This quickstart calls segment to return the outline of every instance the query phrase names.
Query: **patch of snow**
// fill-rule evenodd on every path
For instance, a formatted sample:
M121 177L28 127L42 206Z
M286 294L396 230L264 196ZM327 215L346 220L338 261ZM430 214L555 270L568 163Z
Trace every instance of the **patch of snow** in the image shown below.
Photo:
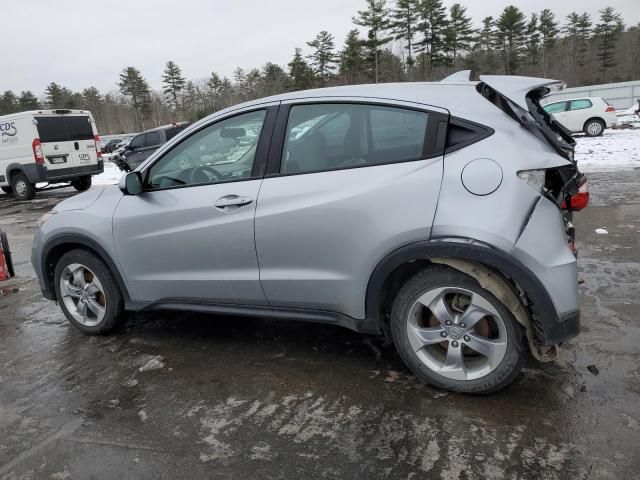
M146 361L139 369L140 372L148 371L153 370L160 369L164 367L163 356L147 356Z
M596 234L604 235L608 234L608 231L606 229L602 228L599 228L595 229L595 231Z
M138 415L141 421L144 422L146 421L148 417L147 413L143 410L140 410L138 413Z
M631 129L617 130L607 129L602 136L598 137L579 136L575 138L577 143L575 154L575 158L581 171L586 172L598 172L616 170L629 170L635 168L640 168L640 129Z
M110 185L117 184L124 172L123 172L113 163L107 159L105 159L104 164L104 172L98 175L92 176L92 185Z

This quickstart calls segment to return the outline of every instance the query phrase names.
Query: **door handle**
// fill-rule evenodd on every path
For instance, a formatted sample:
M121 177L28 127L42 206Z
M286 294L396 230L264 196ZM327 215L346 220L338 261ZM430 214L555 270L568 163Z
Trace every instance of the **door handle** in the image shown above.
M241 207L252 203L253 199L249 197L243 197L235 195L228 195L223 197L222 197L215 202L215 207L219 209L226 209L230 207Z
M77 141L75 142L74 143L75 150L79 150L79 144Z

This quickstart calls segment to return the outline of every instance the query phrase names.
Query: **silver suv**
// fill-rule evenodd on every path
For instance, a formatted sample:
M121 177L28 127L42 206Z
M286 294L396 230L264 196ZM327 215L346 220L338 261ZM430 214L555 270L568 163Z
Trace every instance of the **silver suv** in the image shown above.
M453 78L441 82L364 85L295 92L242 104L207 117L179 134L113 187L95 189L62 202L41 220L32 259L44 297L57 301L72 324L86 334L103 334L113 329L126 311L182 310L291 319L340 325L365 334L385 334L392 338L402 359L416 375L432 385L458 392L491 392L512 382L530 352L539 360L552 360L558 345L579 332L579 303L571 211L580 207L584 180L573 159L573 139L541 109L539 99L562 84L553 80L491 75L475 82Z

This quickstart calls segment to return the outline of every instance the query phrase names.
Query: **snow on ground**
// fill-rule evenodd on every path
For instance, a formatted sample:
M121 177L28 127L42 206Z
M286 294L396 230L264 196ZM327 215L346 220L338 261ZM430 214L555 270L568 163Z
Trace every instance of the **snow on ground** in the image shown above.
M105 158L104 165L104 172L98 175L92 176L92 185L108 185L117 184L124 172L123 172L112 162Z
M618 170L627 170L640 167L640 128L619 130L607 129L601 137L575 136L576 144L575 158L581 171L586 172L592 172Z

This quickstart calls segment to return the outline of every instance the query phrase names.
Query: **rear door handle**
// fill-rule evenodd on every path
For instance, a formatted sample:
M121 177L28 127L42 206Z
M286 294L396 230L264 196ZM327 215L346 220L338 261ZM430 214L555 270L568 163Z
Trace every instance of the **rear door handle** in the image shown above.
M79 144L77 141L75 142L74 143L75 150L79 150L80 146L79 148Z
M243 197L235 195L229 195L222 197L215 202L215 207L219 209L227 209L230 207L240 207L251 204L253 201L253 199L249 197Z

